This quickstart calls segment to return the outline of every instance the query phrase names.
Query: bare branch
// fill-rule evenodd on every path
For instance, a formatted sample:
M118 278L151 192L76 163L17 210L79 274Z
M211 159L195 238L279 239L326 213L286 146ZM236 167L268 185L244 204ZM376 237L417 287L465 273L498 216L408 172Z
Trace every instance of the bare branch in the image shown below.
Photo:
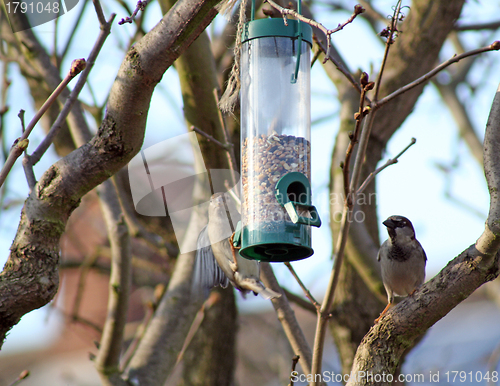
M330 46L329 53L328 50L328 39L323 40L314 34L314 38L321 50L326 56L328 52L328 58L328 59L323 61L323 65L327 66L326 62L330 61L336 66L337 70L341 72L356 90L361 93L361 88L360 84L356 81L344 62L341 58L337 59L336 55L333 54L338 54L334 46L330 42ZM370 103L369 99L367 97L367 103ZM326 43L327 47L324 47Z
M150 0L142 0L144 1L139 0L134 11L130 17L123 18L119 21L118 25L122 25L126 23L132 23L139 11L144 11L146 7Z
M285 264L291 273L294 277L306 296L318 311L320 311L319 310L321 306L315 299L310 292L305 286L304 284L298 276L290 262L286 262L283 264Z
M484 141L484 169L490 195L490 205L488 217L486 224L485 230L481 236L476 242L476 248L483 254L493 258L500 246L500 85L495 96L487 123Z
M354 116L356 122L354 132L350 137L350 142L346 152L345 161L344 159L343 167L344 193L347 200L351 200L351 196L349 193L350 177L349 172L351 159L355 145L358 143L358 139L360 134L360 130L363 119L370 111L370 107L364 108L366 92L373 88L375 82L369 82L368 73L363 72L360 80L360 84L362 88L360 98L358 112ZM352 202L348 202L347 205L352 205Z
M132 341L129 345L125 353L123 354L121 362L121 371L123 371L127 368L129 363L137 348L144 335L144 333L150 322L155 310L157 309L159 303L165 292L166 288L162 283L156 286L154 293L154 298L152 302L148 302L146 305L145 315L142 322L137 329L134 337Z
M92 0L94 5L95 10L98 18L101 29L106 28L111 28L107 26L107 24L101 5L99 0ZM112 20L109 21L112 22Z
M11 149L7 159L5 163L0 172L0 187L2 186L6 179L15 162L22 154L24 150L28 147L29 141L28 139L24 139L18 138L14 143Z
M408 145L399 153L393 158L388 160L385 164L378 168L373 172L369 174L369 175L359 188L357 192L357 194L361 194L366 188L370 182L374 179L376 175L389 166L394 164L398 162L399 157L401 157L410 147L416 143L416 139L412 137L410 144Z
M292 377L295 372L296 374L296 366L300 358L300 356L299 355L295 355L292 359L292 366L291 371L290 382L289 386L293 386L294 382L293 381L293 377Z
M70 47L74 37L76 36L76 32L80 24L80 21L83 20L83 15L85 11L87 3L89 2L84 1L86 2L82 2L82 5L78 15L75 19L75 20L74 24L69 33L65 31L65 35L69 36L68 37L68 38L62 50L61 49L61 54L57 56L58 63L58 67L60 67L62 60L65 58L68 51Z
M319 29L326 36L327 40L327 48L326 52L325 61L329 59L330 55L331 39L331 35L343 29L346 25L350 23L360 14L364 12L364 8L359 4L354 7L354 11L347 21L338 25L335 29L328 29L320 23L314 20L308 18L300 14L294 10L282 7L276 3L272 0L264 0L268 3L282 14L284 20L284 24L287 25L287 15L291 16L298 20L310 25L315 28Z
M394 374L397 368L398 360L406 349L428 329L476 290L479 286L499 276L500 221L500 86L495 96L486 128L484 147L484 168L490 195L490 209L484 231L477 241L449 263L439 274L419 288L413 296L409 297L387 312L380 322L374 325L362 341L357 350L351 374L360 374L360 372L370 372L374 374ZM346 386L367 385L366 381L352 376ZM388 339L379 339L383 335Z
M287 298L290 302L294 303L305 310L309 311L316 315L317 311L316 307L309 301L289 291L285 288L282 288Z
M212 136L206 133L198 128L194 126L192 126L191 129L192 130L208 139L210 141L216 144L226 151L228 151L230 150L228 149L233 147L233 144L224 144L219 141Z
M112 181L108 179L97 188L103 215L106 225L112 253L111 270L107 315L100 343L99 352L94 362L103 382L110 382L110 378L118 379L119 371L119 363L123 340L124 329L126 324L131 282L131 248L128 228L124 220L117 194Z
M10 384L10 386L14 386L18 384L23 380L27 378L30 374L31 373L27 370L23 370L19 375L15 381L14 379L14 382Z
M375 87L374 100L378 99L380 89L384 70L387 63L389 52L391 46L394 42L394 38L397 32L397 24L399 20L399 16L401 11L401 4L402 0L398 0L397 5L395 6L393 15L391 20L391 24L388 31L384 30L387 37L384 54L381 66L375 83Z
M361 169L366 151L375 115L373 111L365 121L361 136L359 148L357 153L352 175L349 192L350 200L346 198L341 223L341 227L335 249L335 259L334 264L320 312L318 318L313 351L313 361L312 374L320 374L321 370L327 323L331 312L336 287L338 283L340 271L344 256L344 252L347 242L351 222L352 224L353 208L352 202L355 202L356 189L361 173ZM315 378L310 386L316 386L319 384Z
M123 61L107 101L107 112L98 131L92 139L50 167L41 178L36 188L27 199L23 208L17 234L11 246L9 258L0 276L0 321L0 343L4 341L7 332L27 313L48 303L58 291L59 241L69 216L79 204L82 196L117 172L135 156L141 147L152 94L163 74L179 56L199 35L215 17L215 0L183 0L178 2L149 33L129 50ZM16 37L21 43L33 48L32 60L43 74L47 74L47 83L52 84L56 78L49 58L30 30L20 31ZM11 23L21 23L27 20L19 13L11 17ZM29 226L36 221L37 227ZM136 57L142 58L138 64Z
M305 374L311 374L312 353L310 348L300 327L286 296L280 296L282 297L272 299L272 303L278 317L283 327L283 329L290 343L295 354L300 356L300 363ZM266 287L284 295L284 293L277 281L271 266L267 263L261 263L261 278Z
M238 182L236 175L237 165L236 159L234 151L234 145L231 143L229 135L222 113L218 107L217 111L224 138L225 144L226 153L231 174L232 182L232 186L236 186ZM216 102L217 106L219 106L220 102L218 94L217 89L214 89L214 95Z
M500 26L500 21L496 21L494 22L484 23L472 24L456 25L454 28L455 31L463 31L484 30L497 30Z
M18 138L11 149L7 160L0 172L0 187L2 186L7 176L17 159L27 147L29 142L27 139L36 124L43 115L56 100L60 93L63 91L70 81L84 69L86 64L84 59L77 59L72 62L71 69L63 80L53 92L35 115L26 128L20 138Z
M496 41L491 44L485 47L480 48L469 51L459 55L457 55L436 67L432 70L427 73L414 81L397 90L385 97L376 102L376 105L372 106L372 108L379 108L388 102L392 100L398 96L419 85L427 81L438 73L446 68L452 64L457 62L467 57L480 54L486 52L490 51L494 51L500 50L500 41Z
M30 165L33 166L38 162L49 147L71 110L86 82L89 74L93 67L103 45L107 37L110 33L111 25L116 15L112 14L109 19L103 27L101 27L101 31L90 53L86 62L87 65L79 79L56 120L53 124L49 132L31 156L28 157ZM89 134L85 134L83 138L88 138Z

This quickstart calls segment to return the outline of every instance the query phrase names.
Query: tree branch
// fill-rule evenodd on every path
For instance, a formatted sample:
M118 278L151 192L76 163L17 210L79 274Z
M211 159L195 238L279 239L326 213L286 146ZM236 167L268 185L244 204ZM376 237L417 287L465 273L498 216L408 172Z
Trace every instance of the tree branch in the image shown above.
M412 137L410 144L405 147L401 152L397 154L394 158L390 159L383 165L370 174L358 189L356 194L360 194L365 190L369 183L370 183L374 180L375 176L389 166L390 166L397 163L399 158L412 146L416 143L416 139Z
M128 228L124 220L117 194L112 181L108 179L98 187L98 191L101 207L107 228L112 253L111 272L109 287L108 311L100 343L99 352L96 358L95 363L104 384L116 385L125 383L120 377L119 361L123 343L123 335L127 317L131 279L131 248Z
M285 262L284 264L286 265L290 272L297 282L303 291L305 295L316 309L318 312L321 306L315 299L307 288L303 283L295 271L293 267L290 262Z
M300 362L303 372L307 374L311 374L312 354L311 350L299 325L298 322L285 294L279 285L277 281L271 266L267 263L261 263L261 278L265 286L279 293L283 293L281 297L272 299L272 303L278 317L283 327L283 329L291 345L295 355L300 355Z
M432 77L452 64L470 56L477 55L486 52L496 50L500 50L500 41L496 41L491 44L485 47L480 48L472 50L456 56L444 62L427 73L414 81L404 86L383 98L377 101L376 105L371 107L375 108L373 109L379 108L400 95L431 79Z
M10 152L7 161L0 172L0 187L2 186L7 176L17 159L27 147L29 142L27 139L36 124L45 113L56 100L59 95L64 90L71 80L83 70L86 64L84 59L77 59L72 62L71 69L63 80L53 92L35 115L30 122L24 131L21 137L17 139Z
M52 126L49 132L42 141L37 148L28 159L26 167L33 166L38 163L41 158L48 148L72 109L74 104L77 100L79 94L86 82L89 74L93 67L103 45L107 37L110 33L112 23L116 14L112 14L107 22L103 25L101 25L101 31L90 53L86 62L86 67L79 78L72 92L71 92L58 117Z
M490 193L490 208L484 232L476 242L454 259L434 278L420 287L414 295L407 298L385 314L381 321L372 327L359 346L355 358L351 374L358 374L370 372L374 374L385 374L384 379L388 379L388 374L394 374L404 351L422 334L483 284L499 276L500 222L500 132L500 87L494 99L486 129L484 151L484 167ZM365 378L353 377L347 382L347 386L372 384ZM381 382L380 385L389 385L393 382ZM379 339L380 335L387 338Z
M328 29L320 23L314 20L308 18L291 9L284 8L277 4L272 0L264 0L268 3L282 14L284 21L285 25L287 25L287 15L293 16L296 19L306 23L310 25L315 28L319 29L326 37L327 42L327 46L325 58L325 61L329 59L330 55L331 39L331 35L341 30L348 24L352 23L356 17L360 14L364 12L364 8L359 4L354 7L353 13L348 20L343 23L339 24L336 28L332 29Z
M25 204L17 234L12 244L9 258L0 277L0 342L4 341L6 332L21 319L22 315L49 302L57 292L58 284L59 240L69 216L78 205L82 196L122 168L140 149L144 136L145 126L153 90L166 70L210 22L217 13L213 8L217 0L196 1L192 0L181 0L164 16L163 20L129 50L121 66L108 98L107 111L101 126L93 139L50 167L40 180ZM17 34L22 38L30 34L24 31Z

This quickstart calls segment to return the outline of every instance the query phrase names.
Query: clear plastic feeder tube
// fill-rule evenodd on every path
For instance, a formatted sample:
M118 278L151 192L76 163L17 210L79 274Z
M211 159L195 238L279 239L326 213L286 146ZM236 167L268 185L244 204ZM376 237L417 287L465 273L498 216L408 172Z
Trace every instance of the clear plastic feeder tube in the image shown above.
M310 45L305 40L301 40L300 64L296 75L298 39L280 36L270 36L252 39L244 42L242 46L241 65L241 155L243 198L242 209L242 225L248 244L259 243L275 234L284 232L295 233L298 239L302 238L310 239L310 227L293 224L285 209L276 201L276 184L282 176L290 172L301 172L310 180L311 173L310 134ZM267 19L271 21L284 23L282 19ZM290 197L294 202L299 198Z

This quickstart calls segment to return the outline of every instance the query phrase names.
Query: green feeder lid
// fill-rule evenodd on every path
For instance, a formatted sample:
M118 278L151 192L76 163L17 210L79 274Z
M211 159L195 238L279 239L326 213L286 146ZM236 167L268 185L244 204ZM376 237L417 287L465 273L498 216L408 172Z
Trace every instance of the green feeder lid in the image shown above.
M299 38L299 34L301 33L302 39L308 42L312 46L312 30L311 26L303 22L296 20L287 20L288 25L285 25L282 18L268 18L266 19L260 19L247 22L244 27L242 34L242 43L253 39L265 37L280 37ZM299 22L300 24L301 31L299 31Z

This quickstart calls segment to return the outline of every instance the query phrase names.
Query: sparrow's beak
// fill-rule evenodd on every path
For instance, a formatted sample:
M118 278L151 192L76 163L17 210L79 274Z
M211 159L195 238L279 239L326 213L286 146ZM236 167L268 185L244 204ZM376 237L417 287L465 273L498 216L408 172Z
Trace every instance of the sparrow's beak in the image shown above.
M396 224L393 220L389 219L388 219L383 222L383 223L387 228L394 229L396 228Z

